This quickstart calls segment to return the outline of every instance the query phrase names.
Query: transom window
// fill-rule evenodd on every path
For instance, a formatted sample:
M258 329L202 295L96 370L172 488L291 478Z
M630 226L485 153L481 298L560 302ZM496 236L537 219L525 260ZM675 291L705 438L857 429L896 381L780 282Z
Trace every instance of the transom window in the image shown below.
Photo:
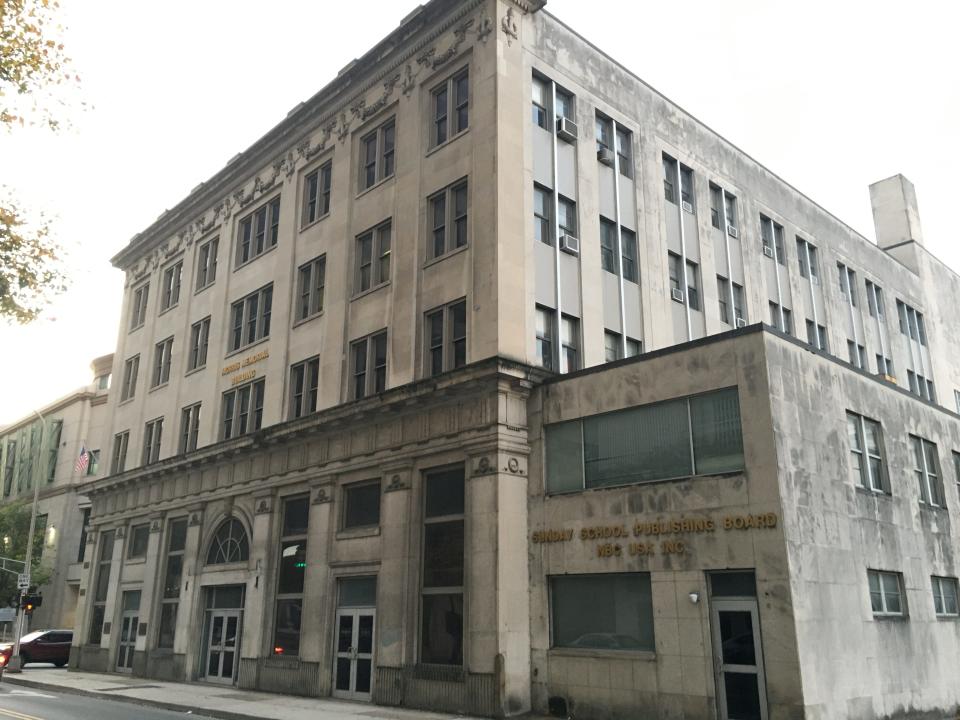
M249 555L249 545L246 532L238 519L230 518L222 523L218 529L211 543L207 558L207 565L225 564L248 561Z

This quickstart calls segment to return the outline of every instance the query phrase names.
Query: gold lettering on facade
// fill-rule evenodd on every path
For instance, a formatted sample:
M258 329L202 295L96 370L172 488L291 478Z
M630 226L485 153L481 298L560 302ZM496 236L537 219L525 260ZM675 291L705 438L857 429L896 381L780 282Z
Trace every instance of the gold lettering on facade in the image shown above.
M253 378L257 375L255 370L250 370L239 374L231 378L231 385L234 386L244 382Z
M532 536L532 543L544 543L563 542L572 540L574 532L573 529L552 529L548 530L535 531Z
M264 350L249 356L241 360L236 361L222 368L221 375L226 376L248 366L261 361L269 357L269 349Z

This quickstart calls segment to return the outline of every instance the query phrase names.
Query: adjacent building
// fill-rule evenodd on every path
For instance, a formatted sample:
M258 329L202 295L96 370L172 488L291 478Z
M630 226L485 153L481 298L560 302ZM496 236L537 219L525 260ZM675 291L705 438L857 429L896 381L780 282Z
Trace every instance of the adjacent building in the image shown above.
M84 488L93 503L71 664L78 668L496 716L536 711L581 718L881 718L956 710L960 701L950 670L960 657L957 591L960 334L954 313L960 279L924 248L913 187L899 175L870 187L878 242L866 239L611 60L531 0L432 0L222 170L137 236L113 260L127 277L108 410L106 474Z
M107 421L107 408L113 356L107 355L94 359L90 366L93 377L92 383L40 408L34 413L0 429L0 467L2 471L2 504L23 503L28 513L33 500L35 485L40 484L36 534L43 537L42 556L33 558L34 567L40 567L50 580L38 587L44 598L41 607L34 611L29 621L32 628L72 628L74 624L91 505L78 486L103 474L100 458L102 433ZM84 450L86 459L81 464L77 462ZM3 598L4 604L11 598Z

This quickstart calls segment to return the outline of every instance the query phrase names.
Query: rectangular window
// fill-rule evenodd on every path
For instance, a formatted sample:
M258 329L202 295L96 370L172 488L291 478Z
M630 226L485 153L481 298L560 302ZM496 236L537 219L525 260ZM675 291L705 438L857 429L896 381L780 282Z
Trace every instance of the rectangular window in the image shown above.
M137 383L140 357L139 354L126 360L124 366L123 383L122 381L120 401L122 402L135 396Z
M173 337L171 337L159 342L155 346L153 372L151 382L151 387L156 387L169 381L172 358Z
M850 476L855 485L873 492L889 494L886 477L881 429L880 423L852 412L847 411L847 431L850 448Z
M842 295L852 307L858 307L858 301L856 289L856 273L841 263L837 263L840 290Z
M563 314L561 317L561 350L563 365L562 372L574 372L580 369L579 336L579 319Z
M197 448L201 403L196 403L182 409L181 416L179 446L178 452L181 454L195 450Z
M903 600L902 583L902 577L899 573L874 570L868 570L868 582L871 601L871 606L874 616L905 616L906 612Z
M617 263L617 230L615 224L601 217L600 222L600 235L601 265L603 270L615 274L618 272Z
M207 317L191 326L190 345L188 359L188 372L205 366L207 361L208 345L209 341L210 323L211 318Z
M695 209L694 178L692 169L681 164L680 167L680 176L681 198L683 209L687 212L693 213Z
M187 528L187 518L182 518L169 521L165 564L161 594L161 608L157 641L157 648L173 649L177 616L183 574L183 565Z
M332 181L332 161L328 161L305 177L304 182L304 201L302 215L302 225L305 226L326 215L330 212L330 205Z
M351 395L352 399L359 399L382 392L386 389L387 360L387 332L383 331L351 343L351 355L353 371L353 383Z
M541 128L548 129L548 107L550 102L549 97L550 93L549 88L549 83L535 75L532 80L532 119L534 124Z
M610 330L605 330L604 336L605 350L605 362L610 362L623 359L624 355L624 350L621 334ZM626 357L633 357L640 354L640 342L628 337L625 344Z
M236 257L236 265L240 266L254 259L277 245L279 234L280 204L280 196L278 195L242 219L238 227L238 237Z
M8 439L6 445L6 450L4 466L4 486L3 493L5 497L10 496L12 490L13 480L15 473L17 457L17 441L13 439Z
M99 469L100 453L99 449L89 450L89 460L86 475L89 476L94 476L98 474Z
M110 474L118 474L124 472L129 438L129 431L124 431L114 436L112 457Z
M364 233L356 238L356 259L355 282L356 292L360 293L388 282L390 278L391 239L392 222L388 220L375 228Z
M291 657L299 656L306 562L307 538L310 505L308 495L283 499L283 516L280 543L278 581L273 646L273 654Z
M180 293L182 274L182 261L167 268L163 271L161 298L161 311L166 310L178 304Z
M960 452L954 451L953 450L952 455L955 478L959 488L960 486Z
M464 583L464 542L465 492L463 467L425 473L423 486L424 507L420 634L420 663L459 666L463 664L463 642L464 620L463 605Z
M225 440L259 430L262 426L262 419L264 402L265 380L261 379L237 387L223 393L222 399L221 422L221 438Z
M682 261L681 257L673 253L668 253L668 271L669 283L671 291L671 297L674 301L682 303L684 302L683 292Z
M288 418L293 419L316 412L318 399L319 371L319 357L314 357L291 366L290 395Z
M380 520L381 485L379 480L354 483L344 486L343 491L344 506L341 524L341 529L348 529L379 526Z
M637 241L635 232L621 226L620 232L621 236L621 247L622 255L621 266L623 279L631 282L638 283Z
M620 174L628 178L633 177L632 150L632 133L618 125L616 131L616 138L618 161L618 166Z
M608 118L598 113L595 117L595 125L596 145L598 153L604 150L612 150L613 142L613 132L612 121Z
M551 191L538 185L534 185L534 221L535 239L548 245L553 245L553 233L552 212L553 200Z
M709 186L711 218L711 224L714 228L723 229L723 215L724 211L723 200L723 192L720 187L710 182Z
M102 533L100 539L100 545L96 568L96 576L92 593L93 597L90 632L88 638L88 643L92 645L100 645L105 617L105 607L111 579L111 567L114 548L115 531L109 530Z
M150 524L140 524L130 527L130 540L128 546L127 559L145 559L147 552L147 548L149 537Z
M688 307L692 310L701 311L699 284L698 265L690 260L686 260L687 301Z
M770 324L782 332L788 335L793 335L792 312L787 308L783 308L777 303L769 301L770 317Z
M931 579L935 613L939 617L956 617L960 612L958 609L958 583L957 578L932 576Z
M882 288L869 280L865 280L868 304L868 311L871 317L877 317L881 319L885 319L885 310L884 306Z
M467 219L468 215L467 202L467 181L461 181L429 197L431 235L428 245L428 259L435 258L461 247L467 245Z
M775 258L778 263L785 266L786 262L784 242L784 228L779 224L762 214L760 215L761 230L761 235L764 253L769 256Z
M737 208L736 197L725 191L724 192L724 199L726 212L727 228L727 232L732 236L736 237L738 224Z
M677 161L673 158L664 153L662 157L664 192L665 199L669 202L676 204L677 200L676 196L677 192L676 188L677 170Z
M131 306L129 330L137 329L144 324L146 315L149 291L149 283L146 283L134 289Z
M625 651L655 651L653 609L650 574L643 572L630 573L609 573L582 575L549 576L552 647L561 647Z
M229 345L229 351L231 352L269 337L272 306L273 287L272 283L233 303L231 307L231 331Z
M577 237L577 215L575 202L562 196L558 196L558 221L560 234Z
M160 453L163 425L163 417L145 423L145 427L141 463L143 465L147 465L158 461Z
M817 248L813 245L801 237L796 237L799 268L801 277L809 279L815 284L819 284L819 269L817 257Z
M827 344L826 327L816 324L811 320L807 319L806 322L807 342L813 347L824 351L828 350Z
M90 507L80 509L82 518L81 523L81 529L79 538L77 558L77 562L81 563L85 561L86 548L88 537L90 513Z
M211 285L215 281L216 277L218 254L218 238L214 238L199 246L198 251L196 291Z
M729 304L730 304L730 287L729 280L719 275L717 277L717 285L719 314L721 322L728 325L733 325Z
M444 371L461 367L466 364L467 350L466 304L464 299L443 307L426 313L425 342L425 375L430 376L438 375Z
M361 150L361 167L360 190L364 190L393 175L395 167L395 120L392 118L375 130L363 137L360 142Z
M536 306L536 352L541 366L549 370L554 370L554 362L553 357L555 332L555 319L556 315L554 311L544 307Z
M555 103L555 111L557 119L566 118L571 120L575 119L574 102L573 95L555 86L555 92L556 96Z
M920 503L933 507L944 507L944 496L941 481L938 453L936 444L920 437L911 435L910 440L913 449L914 465L914 470L918 483L919 489Z
M739 403L736 387L701 395L662 402L546 426L547 491L553 493L703 475L740 472L745 468Z
M431 146L437 146L467 129L469 121L469 78L467 70L463 70L445 81L433 90L431 95L432 115L432 131Z
M324 304L325 276L325 254L301 266L298 270L297 302L295 318L298 322L318 314L323 310Z

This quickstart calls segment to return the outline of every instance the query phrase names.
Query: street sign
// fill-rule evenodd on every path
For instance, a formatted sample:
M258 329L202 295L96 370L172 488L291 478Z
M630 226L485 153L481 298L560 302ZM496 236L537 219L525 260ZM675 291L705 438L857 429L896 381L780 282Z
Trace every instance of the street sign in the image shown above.
M25 590L29 588L30 584L30 576L27 574L20 573L22 574L18 574L17 587L21 590Z

